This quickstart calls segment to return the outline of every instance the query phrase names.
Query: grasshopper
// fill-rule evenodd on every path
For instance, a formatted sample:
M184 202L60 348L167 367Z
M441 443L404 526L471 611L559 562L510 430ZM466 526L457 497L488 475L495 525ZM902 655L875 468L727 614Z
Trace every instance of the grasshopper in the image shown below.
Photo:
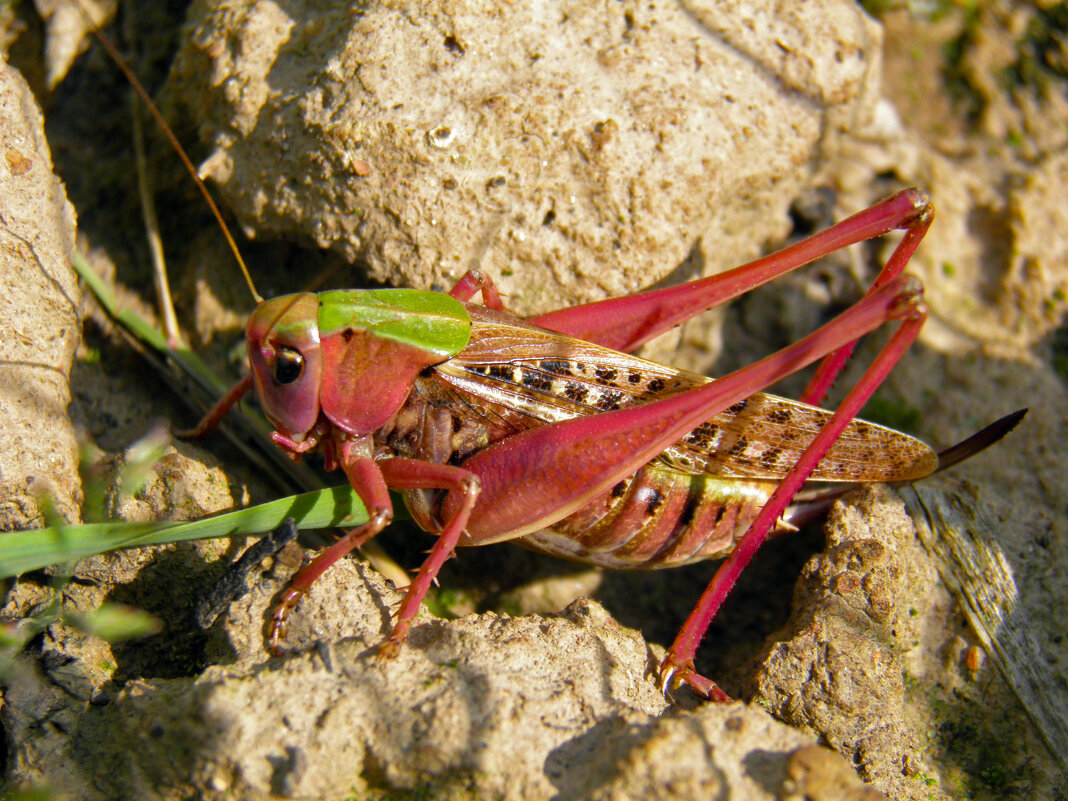
M448 293L401 289L306 292L261 301L241 263L257 304L245 328L251 373L218 403L197 429L204 434L253 387L274 430L272 440L295 460L319 451L328 470L341 468L367 508L370 520L329 546L297 573L273 613L268 640L275 650L285 637L289 613L324 570L386 528L394 518L389 489L399 490L417 524L439 537L406 593L380 655L390 657L405 642L420 605L440 569L456 548L513 540L552 555L610 568L657 569L726 556L655 674L664 692L683 684L711 700L728 697L693 664L699 642L740 573L769 534L794 530L820 503L793 503L807 482L910 482L940 469L939 455L912 436L856 418L861 409L919 333L927 314L919 281L902 272L934 219L927 194L908 188L812 237L729 272L671 287L542 314L526 320L510 315L489 275L469 270ZM716 381L632 355L641 344L715 306L841 248L901 229L905 233L864 298L829 324L782 350ZM888 322L898 322L897 330L835 411L817 407L859 338ZM762 393L767 385L818 361L820 366L798 402Z
M919 282L900 273L932 222L928 196L910 188L792 247L720 275L665 289L565 309L524 320L508 314L492 281L481 272L467 272L448 294L405 289L349 290L294 294L259 302L245 327L251 374L220 402L200 427L205 431L253 386L275 431L271 438L294 459L320 451L328 470L340 467L366 505L371 519L327 548L297 573L274 612L269 635L273 648L285 637L287 614L325 569L390 525L394 513L388 490L400 490L416 522L439 538L405 595L381 655L391 656L408 636L416 612L442 565L457 548L512 540L553 555L610 568L658 569L727 556L660 666L657 680L664 689L684 683L709 699L727 698L714 683L697 673L693 661L700 638L740 572L769 533L792 530L805 509L790 502L808 480L840 482L907 481L927 476L940 466L934 450L910 436L854 417L916 336L926 315ZM631 355L642 343L711 307L843 246L895 230L906 232L866 297L835 320L784 350L716 381ZM857 338L891 320L901 321L896 332L834 414L814 406L840 370ZM822 364L799 402L759 393L769 384L822 358ZM468 302L481 291L482 305Z

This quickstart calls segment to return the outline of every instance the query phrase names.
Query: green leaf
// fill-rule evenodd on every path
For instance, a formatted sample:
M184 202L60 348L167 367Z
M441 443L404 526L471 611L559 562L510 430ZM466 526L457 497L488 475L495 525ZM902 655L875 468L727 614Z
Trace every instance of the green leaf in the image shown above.
M350 485L305 493L253 507L191 522L153 523L112 522L74 526L61 526L0 534L0 579L59 563L71 561L117 549L208 538L261 535L272 530L288 517L293 517L299 529L342 527L357 527L368 520L364 506Z

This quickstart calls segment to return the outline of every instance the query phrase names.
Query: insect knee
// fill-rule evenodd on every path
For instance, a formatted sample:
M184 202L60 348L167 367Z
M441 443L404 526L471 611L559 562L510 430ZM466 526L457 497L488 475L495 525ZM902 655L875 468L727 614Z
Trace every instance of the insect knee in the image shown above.
M393 519L394 514L392 508L384 507L376 507L369 510L369 516L368 525L372 526L375 530L381 530L389 526Z
M471 474L463 478L460 483L460 490L465 497L475 498L481 493L481 481L478 475Z

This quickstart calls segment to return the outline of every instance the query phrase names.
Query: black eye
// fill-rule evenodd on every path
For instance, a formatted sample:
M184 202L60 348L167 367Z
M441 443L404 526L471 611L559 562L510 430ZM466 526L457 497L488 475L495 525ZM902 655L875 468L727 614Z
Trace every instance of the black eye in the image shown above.
M278 350L274 370L274 379L277 384L284 385L292 383L301 377L304 367L304 357L297 349L281 345Z

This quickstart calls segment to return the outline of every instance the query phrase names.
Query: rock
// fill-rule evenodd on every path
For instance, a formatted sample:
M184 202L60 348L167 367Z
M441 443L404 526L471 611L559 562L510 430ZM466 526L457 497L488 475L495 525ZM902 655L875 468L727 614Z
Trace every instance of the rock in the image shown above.
M274 660L238 658L187 678L130 680L108 703L68 712L77 720L76 747L66 738L54 750L34 749L42 740L16 729L28 757L17 759L11 775L45 777L54 788L54 798L237 799L299 798L338 799L373 793L433 792L437 797L502 798L692 798L707 791L771 801L785 785L829 783L849 769L842 760L759 709L738 704L704 706L695 711L672 711L644 675L652 655L639 634L618 626L597 603L579 600L558 615L509 618L487 613L452 621L429 620L414 630L410 642L393 661L377 659L373 646L381 641L392 605L400 599L373 571L344 562L315 585L294 616L316 638L311 648ZM249 608L262 611L271 600L261 591L235 604L230 617L244 631ZM815 749L824 755L803 771L794 765L797 749ZM9 719L37 695L18 691L12 695ZM340 625L351 626L343 639L332 632ZM311 644L296 630L292 645ZM339 621L333 614L339 606L349 611ZM93 775L93 786L82 784L81 775Z
M80 291L70 263L74 245L74 212L57 177L53 174L50 150L45 140L42 115L20 72L0 59L0 250L0 420L0 531L44 525L44 504L50 504L58 516L72 523L80 520L81 491L78 470L78 447L67 409L71 396L69 374L80 335Z
M248 2L199 4L191 21L193 33L179 55L168 88L179 119L193 119L212 150L201 168L256 237L288 236L363 262L375 280L420 288L448 288L468 267L479 266L499 281L511 307L524 314L634 291L669 276L721 270L756 255L755 247L788 231L787 209L835 158L840 141L865 125L877 94L879 29L851 2L819 2L771 14L734 4L623 3L596 9L580 2L546 7L531 2L478 7L440 0L412 15L404 4L380 3L354 14L331 3L310 2L294 8Z
M851 761L865 779L888 791L893 798L928 799L933 791L913 778L922 768L925 746L919 728L906 712L903 656L921 640L916 610L926 607L938 581L935 569L916 538L915 529L900 500L883 488L864 488L860 498L836 505L829 521L827 552L811 559L796 587L790 629L775 634L768 654L754 676L755 700L779 718L814 734Z

